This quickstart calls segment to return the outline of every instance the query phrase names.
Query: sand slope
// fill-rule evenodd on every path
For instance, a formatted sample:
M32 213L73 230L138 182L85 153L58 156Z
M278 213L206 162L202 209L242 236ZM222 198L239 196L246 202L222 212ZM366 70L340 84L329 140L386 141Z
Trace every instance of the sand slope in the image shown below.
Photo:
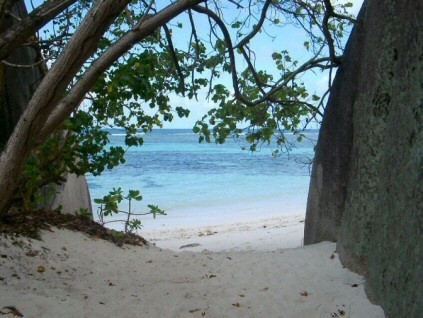
M215 225L202 226L193 224L182 227L172 227L168 226L164 228L143 229L142 234L144 238L160 247L176 251L180 251L180 246L191 245L188 251L200 252L206 249L210 251L271 251L282 248L291 248L303 246L304 220L304 215L288 215L290 216L268 217L258 217L236 222L232 220Z
M364 292L363 278L343 268L338 259L333 242L293 249L269 251L193 252L184 251L179 253L154 247L140 247L126 246L120 248L106 241L92 239L80 233L55 229L54 232L43 232L43 241L20 238L15 242L0 236L0 312L5 313L10 311L7 307L13 306L25 317L205 317L330 317L371 318L384 317L382 309L369 303Z

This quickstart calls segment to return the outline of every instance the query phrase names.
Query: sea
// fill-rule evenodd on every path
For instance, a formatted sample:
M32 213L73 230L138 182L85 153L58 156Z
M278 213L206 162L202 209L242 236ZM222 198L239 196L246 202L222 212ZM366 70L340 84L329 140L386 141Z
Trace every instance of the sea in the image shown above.
M199 135L194 133L189 129L158 129L143 135L144 142L143 146L127 148L125 163L99 176L87 175L95 218L100 206L94 202L94 198L102 198L114 188L120 187L126 194L129 189L140 191L144 200L131 202L131 210L138 213L144 213L149 211L148 205L156 205L165 211L166 215L154 217L150 214L140 217L143 229L170 228L186 227L192 225L203 226L234 222L242 222L256 219L305 214L307 195L309 186L311 167L318 130L305 131L303 141L295 143L296 137L289 133L285 135L292 145L289 150L275 152L278 148L275 143L261 145L255 152L250 152L242 137L238 140L229 137L225 144L207 143L199 143ZM125 133L117 129L110 129L110 146L124 146ZM123 230L123 222L111 222L107 226L119 230ZM105 220L114 221L126 218L121 215L113 215ZM123 201L118 208L124 211L128 211L128 201Z

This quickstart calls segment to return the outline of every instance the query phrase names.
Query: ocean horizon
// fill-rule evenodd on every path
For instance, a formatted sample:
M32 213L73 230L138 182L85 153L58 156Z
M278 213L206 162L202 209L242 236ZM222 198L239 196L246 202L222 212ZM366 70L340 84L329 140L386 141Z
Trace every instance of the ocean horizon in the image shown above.
M304 141L295 143L289 152L274 154L277 146L264 144L255 152L242 149L244 144L229 137L225 144L199 143L197 134L193 133L191 129L157 129L143 135L144 146L129 148L126 153L126 162L110 171L106 170L101 176L87 175L92 200L94 216L97 216L98 206L93 199L101 198L114 188L121 187L126 194L129 189L140 190L143 200L132 202L132 211L140 213L148 211L147 204L157 205L168 214L154 219L151 215L140 217L144 229L149 230L158 228L187 227L194 225L206 226L234 222L243 222L254 219L304 214L310 177L311 161L314 155L314 148L318 134L317 130L306 131ZM124 131L117 129L110 129L110 146L124 146ZM116 222L106 225L112 228L122 230L124 225ZM127 202L122 202L119 208L124 211L128 210ZM288 142L294 142L295 136L287 134ZM114 215L107 220L116 220L124 217Z

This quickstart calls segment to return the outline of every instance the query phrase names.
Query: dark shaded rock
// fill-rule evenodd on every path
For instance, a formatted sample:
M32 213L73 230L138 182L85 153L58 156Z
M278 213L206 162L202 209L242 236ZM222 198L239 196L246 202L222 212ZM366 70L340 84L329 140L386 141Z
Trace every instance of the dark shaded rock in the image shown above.
M350 168L353 128L352 116L357 94L357 84L359 80L363 50L361 41L365 8L363 7L358 19L359 23L353 30L347 44L341 66L337 72L325 112L316 147L316 152L313 164L307 204L304 239L304 244L311 244L323 241L337 241L341 219L343 214L346 195L346 190Z
M423 172L423 19L423 3L418 1L414 2L392 1L371 1L367 13L365 34L362 39L364 55L362 62L361 80L357 83L359 93L354 106L353 119L354 129L349 182L338 247L342 262L349 267L367 275L372 295L381 303L389 317L419 317L423 311Z
M423 5L421 1L372 0L361 13L363 28L350 39L345 67L338 72L332 98L328 105L317 150L317 159L314 165L307 212L305 240L308 244L324 240L338 240L338 251L343 265L367 276L369 296L383 306L388 317L420 317L423 309L423 93ZM324 154L320 152L332 152L336 154Z

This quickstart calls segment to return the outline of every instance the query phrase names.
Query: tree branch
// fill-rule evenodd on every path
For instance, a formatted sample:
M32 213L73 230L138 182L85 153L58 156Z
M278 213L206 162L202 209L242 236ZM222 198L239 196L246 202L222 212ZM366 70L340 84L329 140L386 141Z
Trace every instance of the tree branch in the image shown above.
M254 79L259 87L259 88L263 95L266 92L263 90L263 86L270 87L270 85L266 84L261 82L253 64L252 63L250 58L247 54L244 47L240 47L239 49L241 52L243 56L246 61L249 68L254 78Z
M0 1L0 30L2 30L4 23L4 19L6 15L6 12L10 10L10 8L18 1L16 0L4 0Z
M322 62L326 62L330 61L330 58L324 57L326 58L321 58L317 59L318 54L320 54L320 50L316 55L302 65L297 69L284 78L279 82L279 84L272 88L269 92L264 95L258 100L257 99L256 103L261 103L268 99L284 86L285 86L299 74L308 70L314 67L320 63Z
M53 112L51 113L37 137L37 143L43 140L61 123L68 118L73 111L78 107L83 100L86 94L95 83L99 76L105 72L116 60L130 50L136 44L147 36L153 33L157 28L161 27L179 14L193 6L206 0L181 0L172 4L155 14L151 16L142 23L138 23L136 28L128 32L117 41L105 52L97 59L93 62L89 68L76 83L71 90L55 107Z
M335 48L333 39L328 27L329 19L334 16L334 10L330 0L324 0L324 3L326 8L322 23L323 33L325 37L328 44L329 52L331 59L332 63L336 66L340 66L341 62L340 58L336 56Z
M191 40L193 37L196 44L198 48L199 46L199 41L194 21L191 10L188 10L188 14L191 27L192 32L191 35ZM197 59L199 59L199 54L197 49L196 51L197 55ZM190 45L191 47L191 44Z
M176 55L175 48L174 48L171 34L166 24L163 27L168 44L169 54L170 52L171 57L176 69L179 79L179 87L183 95L184 97L185 95L185 86L184 77L181 69L179 63L178 59Z
M228 49L228 53L230 61L232 79L235 98L246 105L252 107L256 106L270 99L280 89L285 86L299 74L308 70L314 67L320 63L330 61L330 58L317 58L321 52L322 48L309 60L287 76L283 78L275 84L275 86L266 93L262 95L262 97L254 101L248 100L239 90L237 73L236 68L236 63L234 53L234 46L233 48L230 35L223 21L212 11L206 8L199 6L194 6L193 10L207 15L214 20L221 30L225 39Z
M236 49L241 47L248 43L260 30L266 18L267 11L271 4L272 4L272 0L266 0L266 2L264 3L261 15L259 21L256 26L252 31L251 33L250 33L239 42L234 48Z
M235 95L236 98L245 104L249 106L255 106L255 104L243 96L239 90L236 66L236 62L234 54L234 49L231 38L229 32L224 23L214 12L207 8L199 6L194 6L193 10L207 15L218 25L222 32L226 43L228 48L227 52L229 56L233 86Z
M31 68L35 67L47 61L44 59L29 65L24 65L11 63L5 60L2 60L1 63L10 67L19 68L25 68L23 69Z
M132 16L132 12L130 11L128 7L125 7L125 13L127 18L128 24L132 26L133 27L135 27L135 24Z
M27 108L20 118L5 148L0 157L0 198L0 214L5 212L22 173L24 165L36 143L39 133L52 110L65 93L73 79L79 70L96 49L100 40L118 15L123 11L129 0L98 0L91 9L63 51L39 85L28 104Z
M240 4L241 2L242 1L237 2L233 0L227 0L230 2L236 5L237 9L241 9L244 7Z
M76 2L78 0L50 0L41 5L31 12L27 17L16 23L2 33L0 35L0 60L3 59L23 43L27 41L28 38L54 18L58 14Z

